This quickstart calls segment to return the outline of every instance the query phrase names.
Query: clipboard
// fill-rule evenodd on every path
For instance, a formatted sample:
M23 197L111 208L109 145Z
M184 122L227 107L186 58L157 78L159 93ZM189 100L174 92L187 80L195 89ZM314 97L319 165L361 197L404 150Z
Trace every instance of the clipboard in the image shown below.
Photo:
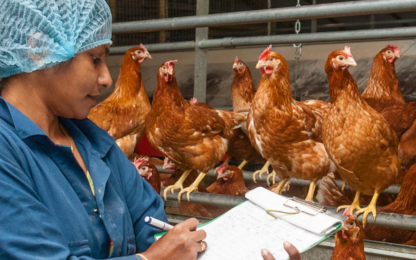
M294 197L287 199L283 204L284 206L295 210L290 212L286 211L277 210L271 209L266 210L267 214L268 214L274 218L278 218L276 216L272 214L274 212L288 214L298 214L302 212L306 214L308 214L312 216L315 216L320 213L324 213L327 211L325 207L309 202L300 199L296 197Z

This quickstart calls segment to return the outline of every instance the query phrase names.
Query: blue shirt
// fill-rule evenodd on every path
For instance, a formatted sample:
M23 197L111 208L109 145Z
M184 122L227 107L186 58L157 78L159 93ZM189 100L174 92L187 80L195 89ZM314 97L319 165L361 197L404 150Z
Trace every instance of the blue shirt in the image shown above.
M15 260L40 260L80 259L87 260L109 258L110 237L114 246L111 258L126 260L140 259L135 253L144 251L154 242L153 235L159 231L144 223L144 216L149 215L167 221L162 200L149 184L141 178L133 165L126 157L108 134L89 120L74 120L59 118L60 122L74 140L94 182L95 198L93 195L84 172L77 162L69 147L54 144L43 130L27 117L0 97L0 259Z

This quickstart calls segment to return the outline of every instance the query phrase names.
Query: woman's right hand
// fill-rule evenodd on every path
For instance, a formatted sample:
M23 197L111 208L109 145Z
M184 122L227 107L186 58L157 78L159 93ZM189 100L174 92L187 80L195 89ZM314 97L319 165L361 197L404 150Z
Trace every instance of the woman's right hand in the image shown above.
M183 260L196 260L199 252L205 251L207 247L207 242L201 241L207 237L206 232L202 230L195 231L199 223L197 219L192 218L174 226L175 227L154 243L146 252L141 254L149 260L180 259Z

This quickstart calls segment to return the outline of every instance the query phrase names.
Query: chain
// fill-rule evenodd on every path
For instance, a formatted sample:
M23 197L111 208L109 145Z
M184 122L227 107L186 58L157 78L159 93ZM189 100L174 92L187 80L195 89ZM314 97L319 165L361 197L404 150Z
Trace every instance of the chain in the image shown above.
M295 99L299 99L298 94L297 96L297 91L298 83L297 85L298 75L298 62L302 53L302 44L300 43L298 44L293 44L293 45L295 49L295 78L294 91L294 95ZM295 24L295 33L298 35L301 30L301 24L300 20L297 20ZM296 7L301 7L300 0L297 0L297 4Z

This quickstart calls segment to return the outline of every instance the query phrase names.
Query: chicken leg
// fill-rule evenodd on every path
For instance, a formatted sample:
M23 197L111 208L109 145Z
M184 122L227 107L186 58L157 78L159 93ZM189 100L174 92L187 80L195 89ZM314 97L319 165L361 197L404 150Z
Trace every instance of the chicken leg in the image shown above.
M308 192L307 197L304 199L307 201L312 202L313 200L315 189L316 189L317 179L315 179L311 181Z
M285 178L281 180L280 181L277 187L273 190L272 190L274 193L281 194L284 186L285 186L285 184L291 179L289 178Z
M270 162L267 161L263 167L261 168L263 169L258 170L253 173L253 179L254 183L258 183L256 181L256 176L258 173L261 180L262 175L265 173L269 174L268 167L270 166Z
M356 214L357 216L363 213L364 213L363 219L362 224L363 222L363 227L365 228L367 218L370 212L371 213L373 214L374 221L376 218L376 204L379 196L379 192L377 190L374 194L372 199L369 205L365 208L358 210Z
M273 184L275 184L275 181L276 173L273 169L272 173L271 173L268 175L266 181L267 179L267 183L270 188L271 185L269 181L269 179L272 179Z
M249 162L245 160L237 167L241 170L242 170L242 168Z
M224 163L219 166L215 168L214 173L215 174L216 174L219 168L223 165L228 165L231 160L231 157L227 157L227 159L223 162Z
M355 196L354 199L353 203L350 205L346 205L340 206L337 208L337 212L342 209L344 209L350 207L350 214L353 215L355 209L361 210L362 208L360 206L360 193L361 192L357 191Z
M198 191L198 187L200 183L203 179L205 177L206 173L201 172L198 176L196 180L188 187L183 189L183 190L179 192L178 197L178 201L179 203L181 199L181 195L186 192L187 194L187 198L189 202L190 200L190 196L189 198L190 193L194 191Z
M177 182L173 185L166 187L164 191L164 195L163 196L166 201L167 199L167 193L170 189L172 194L173 194L175 190L179 189L182 190L183 188L183 183L188 176L192 170L193 169L185 170Z

